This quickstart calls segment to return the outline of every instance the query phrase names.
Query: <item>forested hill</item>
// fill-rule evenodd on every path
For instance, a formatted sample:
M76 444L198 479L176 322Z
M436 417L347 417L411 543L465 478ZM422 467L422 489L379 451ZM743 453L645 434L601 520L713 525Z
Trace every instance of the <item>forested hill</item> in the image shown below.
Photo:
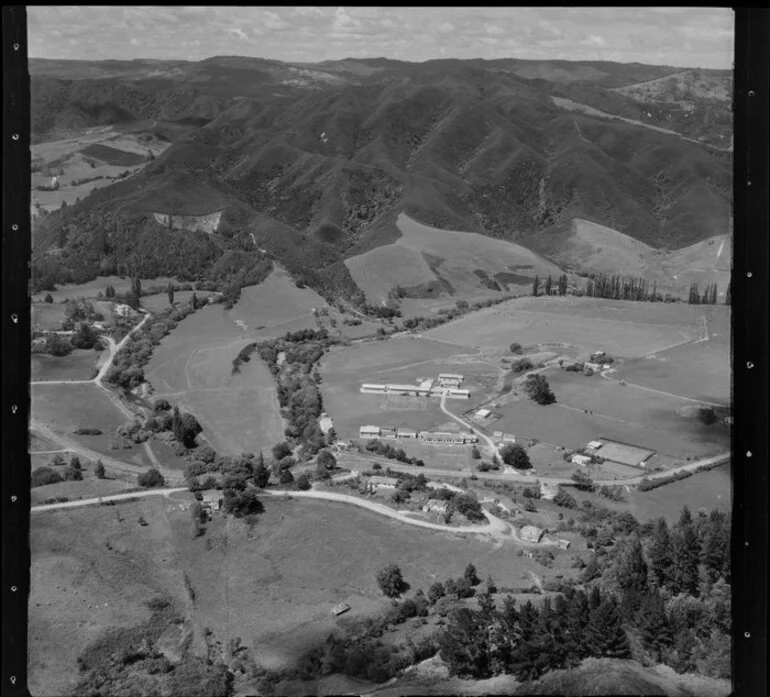
M342 260L399 237L393 222L398 211L437 228L475 232L520 243L579 218L605 225L654 248L677 249L725 233L730 219L731 153L658 130L566 108L555 96L567 94L622 116L632 116L671 130L671 109L686 108L696 129L678 125L684 135L711 141L721 138L722 121L698 116L707 109L713 116L727 102L719 90L693 102L692 90L666 91L666 109L642 110L645 99L658 99L662 90L631 88L683 72L673 67L554 61L434 61L418 64L381 60L348 60L305 65L238 57L218 57L196 63L152 61L106 62L32 61L33 131L38 140L77 133L100 125L172 141L172 146L140 172L49 216L35 232L35 266L61 279L119 270L126 251L143 245L167 256L162 272L194 277L228 248L247 252L261 247L318 287L333 285L349 296L357 291ZM202 233L171 232L158 222L159 216L177 216L180 221L221 212L215 239ZM161 273L148 255L140 255L140 273Z

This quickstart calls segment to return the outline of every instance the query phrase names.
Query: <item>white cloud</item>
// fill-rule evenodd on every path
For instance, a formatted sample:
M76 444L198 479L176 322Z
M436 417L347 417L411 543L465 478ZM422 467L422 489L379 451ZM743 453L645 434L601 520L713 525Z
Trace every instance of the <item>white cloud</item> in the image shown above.
M443 21L438 27L438 31L441 33L451 33L457 30L455 25L447 21Z
M290 26L289 23L282 19L279 14L269 11L264 12L265 18L263 22L264 26L270 29L277 30L284 29Z
M505 33L505 30L497 24L490 24L486 23L484 27L488 35L501 35Z

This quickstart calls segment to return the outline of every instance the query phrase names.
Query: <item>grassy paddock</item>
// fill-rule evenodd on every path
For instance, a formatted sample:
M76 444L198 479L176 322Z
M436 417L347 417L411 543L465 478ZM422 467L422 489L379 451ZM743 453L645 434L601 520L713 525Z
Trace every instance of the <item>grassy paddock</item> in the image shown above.
M87 380L92 378L98 363L108 352L97 352L93 350L75 349L69 355L58 357L45 354L31 354L31 377L32 381L63 380Z
M523 344L561 342L590 350L602 349L614 356L637 357L697 337L697 322L691 311L675 309L680 313L676 316L667 308L672 306L659 303L639 303L628 301L603 301L595 298L561 297L518 298L471 314L426 332L426 337L463 345L504 348L514 341ZM656 322L656 312L661 312L660 320ZM610 302L615 306L606 306Z
M241 333L221 306L209 306L185 318L157 347L145 371L157 397L163 396L196 415L204 429L203 435L222 453L266 450L283 438L283 427L273 379L266 366L256 355L241 367L241 373L231 375L232 361L243 347L253 340Z

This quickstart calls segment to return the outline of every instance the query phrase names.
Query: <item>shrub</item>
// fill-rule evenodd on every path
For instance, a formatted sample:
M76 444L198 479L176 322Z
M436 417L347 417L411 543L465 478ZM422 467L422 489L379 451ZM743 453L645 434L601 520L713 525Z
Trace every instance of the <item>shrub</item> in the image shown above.
M511 369L513 373L518 374L530 370L534 368L534 364L527 358L523 358L518 360L511 364Z
M292 454L292 450L289 444L286 441L275 444L272 449L273 458L276 460L280 460L291 455Z
M106 471L104 465L101 460L98 460L95 467L95 473L96 477L101 479L106 476Z
M145 472L137 476L137 481L138 485L145 488L160 487L165 485L165 480L162 474L155 468L150 468Z
M500 455L504 463L518 469L527 469L531 468L531 463L528 455L526 451L520 444L512 443L507 443L500 451Z
M515 342L510 345L509 349L511 353L516 354L521 353L522 348L521 344Z
M302 491L311 489L311 485L307 475L303 473L297 478L296 483L297 489L302 490Z
M167 411L171 409L171 406L167 399L160 398L155 401L153 405L153 409L156 414L163 411Z
M572 495L560 486L558 492L554 497L553 501L556 505L570 509L577 508L577 501Z
M288 484L294 481L294 478L289 468L287 468L282 470L279 479L279 484Z
M61 475L50 467L42 466L32 471L31 476L31 487L36 487L56 483L63 481Z
M70 465L65 469L64 479L68 481L83 481L83 475L81 470Z
M399 596L405 584L403 578L400 568L395 564L391 563L379 571L376 576L377 583L384 594L388 597L394 598Z
M70 467L71 467L78 470L82 469L82 467L79 456L77 455L72 455L70 461Z
M525 385L525 389L532 400L541 405L547 405L556 402L556 398L549 386L547 379L542 375L537 374L528 376Z

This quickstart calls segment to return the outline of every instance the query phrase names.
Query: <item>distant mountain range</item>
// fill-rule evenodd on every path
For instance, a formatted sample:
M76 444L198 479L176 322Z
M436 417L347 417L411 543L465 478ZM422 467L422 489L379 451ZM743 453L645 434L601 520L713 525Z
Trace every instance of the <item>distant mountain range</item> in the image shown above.
M643 245L646 263L656 264L654 250L675 250L730 234L732 186L731 121L732 78L729 71L695 71L673 67L593 62L498 60L439 60L416 64L386 59L351 59L304 64L240 57L217 57L202 61L67 61L31 59L32 125L35 142L74 136L102 125L172 141L171 147L135 175L98 190L76 204L43 219L35 233L35 261L89 275L122 269L122 255L135 250L137 239L152 239L154 252L174 247L174 258L165 260L162 273L199 274L201 266L185 256L199 254L207 260L238 250L240 260L261 247L311 284L351 294L359 290L343 260L396 241L402 235L395 223L399 212L433 228L477 233L528 247L566 269L591 272L584 234L579 252L565 237L579 219ZM172 231L157 222L162 215L183 221L221 211L216 233ZM147 258L148 272L161 272L160 266Z

